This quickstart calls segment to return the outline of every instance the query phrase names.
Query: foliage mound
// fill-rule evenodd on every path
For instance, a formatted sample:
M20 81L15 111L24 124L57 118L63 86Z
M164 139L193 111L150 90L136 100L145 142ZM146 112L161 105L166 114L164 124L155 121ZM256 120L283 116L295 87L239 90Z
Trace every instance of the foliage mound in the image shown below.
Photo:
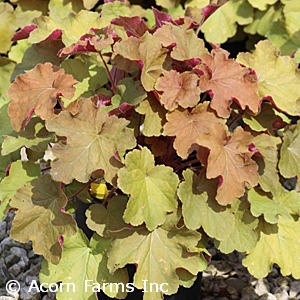
M300 197L296 190L288 191L282 185L284 178L300 177L300 122L291 122L300 116L299 21L300 8L296 1L252 0L213 1L197 0L183 1L157 0L155 8L108 0L102 5L93 0L73 1L14 1L0 3L1 22L7 24L1 30L0 134L1 153L0 174L0 218L13 208L16 213L10 237L21 242L32 241L34 252L45 257L39 281L46 283L75 283L78 299L95 299L98 286L110 297L123 299L131 289L123 290L121 285L129 287L126 264L136 264L133 286L138 289L149 288L152 282L164 288L144 295L144 299L163 299L163 294L175 294L180 286L191 287L198 273L207 267L210 255L205 248L209 237L214 239L216 247L226 254L235 250L248 254L242 262L255 277L265 277L276 263L284 274L300 278L299 238L300 226ZM73 217L77 200L91 204L86 212L87 225L94 233L90 241L77 225ZM250 50L257 40L252 52L241 52L235 57L219 45L227 40L238 41L250 33L247 44ZM60 289L57 299L70 299L69 290ZM27 155L27 161L20 161L20 149ZM109 289L103 283L121 283ZM85 281L93 284L86 288Z

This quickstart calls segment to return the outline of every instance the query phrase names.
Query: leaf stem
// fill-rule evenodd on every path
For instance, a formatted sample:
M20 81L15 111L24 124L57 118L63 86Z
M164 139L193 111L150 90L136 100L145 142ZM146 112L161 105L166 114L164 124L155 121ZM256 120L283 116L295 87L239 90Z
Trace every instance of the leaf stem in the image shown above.
M239 119L240 119L240 117L244 114L244 110L241 110L241 112L239 112L227 126L228 126L228 128L235 122Z
M191 165L192 164L200 162L199 159L196 158L196 159L189 161L187 161L187 162L180 165L175 169L175 173L176 172L186 167L187 166Z
M106 198L103 200L102 205L105 206L108 201L113 195L117 189L117 187L113 187L110 191Z
M47 167L46 167L42 169L41 168L41 172L44 172L52 168L51 166Z
M110 81L112 85L114 95L116 92L116 87L113 79L106 63L100 51L99 54L106 70Z
M88 182L83 185L80 189L70 196L69 195L68 200L70 200L75 197L80 193L88 186L93 182L97 180L97 178L95 178L88 181Z

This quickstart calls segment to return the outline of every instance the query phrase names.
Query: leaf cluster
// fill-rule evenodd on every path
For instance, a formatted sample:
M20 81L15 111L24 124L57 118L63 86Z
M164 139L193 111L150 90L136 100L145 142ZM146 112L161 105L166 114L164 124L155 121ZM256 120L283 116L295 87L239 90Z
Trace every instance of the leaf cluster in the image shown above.
M206 268L209 254L205 248L208 238L213 239L217 248L226 254L235 250L248 254L243 263L254 276L264 278L276 263L284 274L300 278L298 253L300 200L299 191L284 189L283 178L300 178L300 122L290 122L300 117L300 74L298 66L298 54L290 56L296 49L288 47L279 55L278 48L283 49L272 36L274 24L284 18L287 32L293 32L298 10L293 10L291 1L253 1L232 0L223 5L223 1L155 1L163 10L114 1L95 7L97 1L41 1L32 6L21 0L0 5L11 25L0 51L8 55L0 58L4 79L0 85L0 136L1 151L0 174L0 218L12 208L16 213L11 232L11 238L24 242L32 240L34 252L45 256L40 282L75 282L80 299L97 299L93 290L85 290L84 281L89 279L95 283L128 283L127 263L137 265L133 285L142 290L146 279L149 283L168 284L168 295L175 294L180 286L191 287L198 273ZM229 38L235 34L236 23L246 25L243 30L271 37L257 43L253 52L240 52L235 59L218 44L226 40L218 40L215 17ZM78 200L90 205L86 212L86 224L93 233L90 241L77 225L73 214L81 213L76 205ZM108 296L123 299L127 292L116 286L104 291ZM99 200L89 191L92 183L107 187ZM144 299L163 299L163 292L144 293ZM271 16L278 19L261 34L261 27ZM256 9L251 17L243 14L251 4ZM68 297L66 290L57 294L58 300ZM222 26L223 18L229 18L233 23ZM206 40L199 38L200 29Z

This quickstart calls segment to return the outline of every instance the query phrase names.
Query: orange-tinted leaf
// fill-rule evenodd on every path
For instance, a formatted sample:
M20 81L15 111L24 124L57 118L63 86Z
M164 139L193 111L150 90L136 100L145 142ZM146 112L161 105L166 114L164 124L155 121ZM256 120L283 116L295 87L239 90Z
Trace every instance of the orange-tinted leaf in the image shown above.
M163 77L159 78L155 86L156 90L163 92L160 99L161 103L165 106L165 108L171 111L178 107L179 105L185 108L189 107L193 107L199 102L200 98L200 88L198 87L198 83L199 77L196 75L189 72L180 73L174 70L169 71L171 72L166 72Z
M164 131L165 135L172 136L176 136L174 143L174 147L176 150L178 155L183 158L187 158L190 153L197 149L199 142L206 139L210 131L212 124L225 124L225 120L217 117L215 112L209 106L209 102L205 102L202 104L200 104L190 112L186 110L175 110L174 112L167 114L167 118L168 122L164 125Z
M222 205L226 205L232 203L234 199L240 197L244 194L246 182L253 187L257 185L259 176L258 173L258 166L251 158L254 153L249 151L248 147L252 142L252 137L250 133L245 131L240 127L236 128L231 137L228 138L227 132L218 126L213 126L211 129L211 137L201 141L202 145L210 149L207 168L207 178L214 178L219 176L220 182L217 193L216 200Z
M216 110L219 116L226 118L230 116L230 106L233 101L237 102L243 110L247 107L254 113L258 112L260 99L258 95L258 83L250 73L249 69L242 66L234 60L228 58L229 52L220 49L216 49L212 50L212 54L204 54L201 58L203 64L198 66L199 73L203 72L205 76L201 76L199 85L202 91L210 91L212 98L211 107Z
M57 102L57 95L63 95L66 99L71 99L75 91L73 85L78 82L70 75L64 74L64 70L52 65L51 63L46 63L44 64L39 64L33 69L23 74L18 76L11 86L8 91L8 95L12 100L8 108L8 113L11 118L13 127L17 131L19 131L25 127L27 119L31 111L34 109L35 113L44 120L49 119L53 114L53 109Z

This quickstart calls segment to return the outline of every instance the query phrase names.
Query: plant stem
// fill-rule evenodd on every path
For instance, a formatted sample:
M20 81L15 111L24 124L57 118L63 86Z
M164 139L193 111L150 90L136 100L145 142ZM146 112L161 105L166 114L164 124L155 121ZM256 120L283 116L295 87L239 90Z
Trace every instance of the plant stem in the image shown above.
M93 182L97 180L97 178L95 178L88 181L88 182L83 185L80 189L70 196L69 195L68 200L70 200L75 197L80 193L88 186Z
M103 63L108 75L110 81L112 85L113 92L115 95L116 91L116 87L113 79L106 63L100 51L99 53Z

